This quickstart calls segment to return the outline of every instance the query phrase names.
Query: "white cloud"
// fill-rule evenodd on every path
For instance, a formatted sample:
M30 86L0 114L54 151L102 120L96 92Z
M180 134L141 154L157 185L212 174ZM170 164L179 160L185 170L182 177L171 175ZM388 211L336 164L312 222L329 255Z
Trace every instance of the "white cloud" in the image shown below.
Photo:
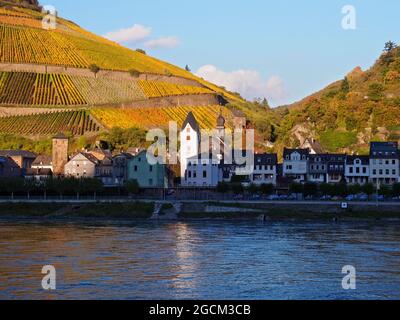
M168 49L177 47L180 43L179 39L176 37L171 36L169 37L164 37L147 41L145 44L146 47L154 49L157 48L168 48Z
M272 105L277 105L283 102L287 95L283 81L279 76L272 76L267 80L262 79L261 75L257 71L249 70L239 70L231 72L225 72L212 65L206 65L199 68L195 74L211 82L220 86L223 86L227 89L234 92L238 92L245 98L251 100L258 98L267 98Z
M145 39L150 36L152 30L150 27L146 27L142 25L136 24L129 28L124 28L116 31L108 32L108 33L104 35L104 37L119 43L132 43L141 41Z

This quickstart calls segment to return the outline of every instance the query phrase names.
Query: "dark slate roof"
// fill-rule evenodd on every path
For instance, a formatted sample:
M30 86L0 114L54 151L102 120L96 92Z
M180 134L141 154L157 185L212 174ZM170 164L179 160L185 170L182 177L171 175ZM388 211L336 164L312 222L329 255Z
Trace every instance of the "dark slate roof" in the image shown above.
M370 147L370 158L379 159L389 159L398 158L399 156L398 143L396 142L371 142Z
M68 137L64 134L60 132L61 133L59 133L52 138L54 139L68 139Z
M52 170L50 169L42 169L38 168L36 169L32 168L28 168L25 175L28 176L51 176L52 174Z
M310 151L307 147L307 149L294 149L284 148L284 152L283 155L285 159L287 155L290 155L295 152L299 153L302 157L304 155L308 156Z
M200 132L200 127L193 113L191 112L189 112L182 126L182 130L189 124L196 132Z
M19 156L26 158L36 158L37 155L31 152L22 150L0 150L0 156L8 157L12 157Z
M309 157L309 162L312 163L324 163L328 162L328 155L326 154L310 154Z
M263 154L255 154L254 160L254 164L257 165L276 165L278 161L277 154L269 154L265 153Z
M48 166L52 165L52 158L51 156L43 155L39 155L34 161L32 164L32 166Z
M8 157L0 156L0 163L8 165L10 167L19 168L19 167L12 159Z
M362 165L369 165L369 156L364 156L354 155L352 156L347 156L346 159L346 164L351 165L353 165L355 160L358 159L360 160Z

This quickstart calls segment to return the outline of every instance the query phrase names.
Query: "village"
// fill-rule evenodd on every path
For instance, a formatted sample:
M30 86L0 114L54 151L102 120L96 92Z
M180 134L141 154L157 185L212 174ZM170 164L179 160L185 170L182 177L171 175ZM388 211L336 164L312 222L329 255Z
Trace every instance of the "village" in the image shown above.
M57 189L59 194L68 193L67 181L72 192L82 188L80 193L97 192L103 191L104 195L134 194L138 197L173 196L189 199L203 196L209 199L210 195L230 192L238 200L243 199L243 194L247 194L251 200L258 200L261 194L268 196L266 200L302 200L299 194L305 197L320 195L319 200L329 200L335 197L347 196L347 200L368 200L375 192L380 200L389 195L393 201L398 199L400 176L400 153L397 142L370 142L370 155L353 155L324 153L319 143L308 138L300 148L292 149L285 148L283 152L283 161L279 164L277 154L265 153L251 153L253 163L238 164L234 160L228 161L224 152L225 120L221 114L216 120L217 144L220 144L216 156L212 151L205 153L200 152L201 140L200 127L194 115L190 111L180 130L180 164L177 171L166 164L150 162L147 156L147 150L133 147L124 152L115 154L98 146L92 150L83 150L69 155L69 140L62 132L52 138L52 156L39 155L23 150L0 150L0 192L6 196L25 192L29 193L39 189ZM245 131L246 120L239 112L233 124ZM249 151L241 150L244 155Z

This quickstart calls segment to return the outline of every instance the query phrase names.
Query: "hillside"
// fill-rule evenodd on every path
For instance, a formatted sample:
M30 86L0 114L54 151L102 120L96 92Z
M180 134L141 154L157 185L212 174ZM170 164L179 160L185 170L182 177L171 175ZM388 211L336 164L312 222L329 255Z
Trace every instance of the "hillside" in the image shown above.
M184 112L194 111L199 116L202 127L210 127L215 125L213 118L220 111L220 105L235 102L240 104L244 101L239 95L231 93L196 76L186 70L149 56L142 50L132 50L87 31L70 21L57 16L57 29L47 30L42 27L43 14L37 1L0 0L0 132L33 136L49 135L58 130L65 130L76 135L91 134L117 126L125 128L136 127L147 129L157 124L165 127L169 120L181 121ZM224 108L227 118L231 117L230 108Z
M319 141L326 151L367 153L369 142L373 140L400 140L400 49L389 45L373 66L368 71L363 71L358 66L343 79L332 84L320 91L292 105L280 107L273 111L273 123L276 127L277 134L276 149L284 145L297 147L307 138L311 137Z

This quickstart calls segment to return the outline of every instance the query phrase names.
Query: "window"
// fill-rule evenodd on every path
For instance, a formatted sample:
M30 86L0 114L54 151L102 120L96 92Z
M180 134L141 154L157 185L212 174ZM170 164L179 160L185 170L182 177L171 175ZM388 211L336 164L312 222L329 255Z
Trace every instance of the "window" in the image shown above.
M138 166L136 164L134 167L134 171L137 172L138 170Z
M149 166L149 171L152 172L153 172L153 166L151 166L153 165Z
M207 171L203 171L203 178L207 178Z
M191 139L192 138L188 135L186 138L187 141L190 141Z
M190 170L188 173L188 177L191 178L192 176L192 172Z
M352 175L353 171L353 167L350 167L349 169L349 173L351 173Z

